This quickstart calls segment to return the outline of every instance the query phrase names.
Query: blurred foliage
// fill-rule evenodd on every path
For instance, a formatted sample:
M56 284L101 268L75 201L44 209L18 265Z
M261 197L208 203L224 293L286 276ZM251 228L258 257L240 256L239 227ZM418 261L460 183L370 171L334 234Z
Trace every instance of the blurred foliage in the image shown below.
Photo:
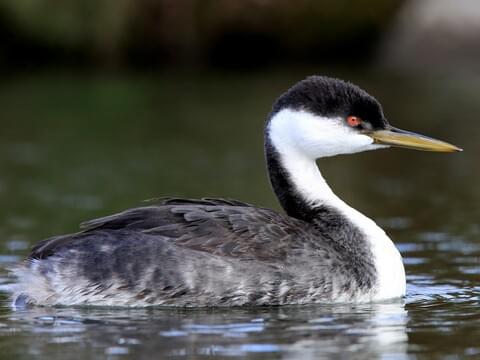
M294 2L284 0L58 0L1 0L0 5L0 26L15 36L3 36L2 41L7 44L0 56L14 64L20 50L35 45L31 60L41 51L53 50L51 56L54 60L60 52L70 52L89 63L149 65L169 62L193 64L254 64L266 61L314 61L320 59L341 59L354 62L365 61L372 46L389 23L402 0L298 0Z

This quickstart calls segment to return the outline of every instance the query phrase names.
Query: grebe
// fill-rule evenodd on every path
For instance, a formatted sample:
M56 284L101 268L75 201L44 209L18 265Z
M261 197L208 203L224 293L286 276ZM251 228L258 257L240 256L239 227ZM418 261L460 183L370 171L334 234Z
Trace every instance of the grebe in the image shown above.
M334 194L322 176L316 164L318 158L397 146L420 150L450 152L462 150L450 144L389 126L378 101L355 85L341 80L319 76L311 76L289 88L274 104L265 127L265 153L271 185L287 215L234 200L214 199L197 200L169 198L84 223L80 232L46 239L37 244L24 262L12 270L18 279L13 296L14 305L23 306L29 304L50 305L151 306L156 305L188 307L274 305L331 302L369 302L401 297L405 294L406 282L401 255L387 235L375 222L349 206Z

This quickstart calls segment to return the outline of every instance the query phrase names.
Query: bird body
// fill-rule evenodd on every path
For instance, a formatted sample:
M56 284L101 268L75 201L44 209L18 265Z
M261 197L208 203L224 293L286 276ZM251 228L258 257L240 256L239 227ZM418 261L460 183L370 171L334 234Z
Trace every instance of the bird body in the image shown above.
M154 305L191 307L276 305L333 302L368 302L402 297L405 293L405 274L400 254L385 232L372 220L349 206L335 195L322 176L315 160L321 157L378 149L394 145L434 151L454 151L459 149L449 144L393 128L385 120L380 104L372 97L356 86L340 80L316 76L297 83L276 101L265 128L265 151L269 176L274 190L286 214L233 200L213 199L198 200L167 198L136 208L85 223L81 232L47 239L35 246L25 262L13 269L18 279L13 298L17 306L29 304L55 305L149 306Z
M288 217L268 209L257 208L247 204L217 199L194 200L166 199L152 205L134 209L86 224L86 229L81 233L46 240L33 250L28 265L17 273L22 280L23 293L34 294L36 303L42 304L147 306L152 305L187 306L222 306L298 304L324 302L368 301L402 295L404 291L404 278L396 279L394 294L379 292L377 288L380 284L373 251L366 242L351 241L356 232L345 233L344 243L325 237L323 232L333 224L327 223L314 227L303 221ZM392 245L394 259L398 259L397 264L391 268L404 276L399 253ZM392 242L383 233L384 241Z

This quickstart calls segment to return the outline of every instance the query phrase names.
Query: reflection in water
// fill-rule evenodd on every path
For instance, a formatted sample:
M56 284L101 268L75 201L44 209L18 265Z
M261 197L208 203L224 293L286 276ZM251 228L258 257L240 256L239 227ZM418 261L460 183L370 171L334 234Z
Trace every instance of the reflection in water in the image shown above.
M241 356L259 353L282 353L287 358L314 359L339 354L347 356L361 352L363 358L379 358L383 356L398 356L406 353L408 340L406 332L407 314L401 301L382 304L360 305L326 305L244 309L189 310L169 309L66 309L35 308L18 310L2 318L2 322L10 327L15 326L19 332L36 335L23 345L30 354L39 353L48 354L49 343L70 350L86 346L99 353L114 354L147 354L147 349L156 349L156 353L164 356L207 355Z
M296 331L314 332L310 339L300 339L286 349L289 358L307 359L306 358L316 359L324 357L329 358L338 355L367 359L401 356L406 354L408 343L408 337L406 333L407 313L402 302L394 302L390 303L350 306L340 306L332 307L329 312L309 321L307 325L295 327Z
M100 309L36 308L12 311L5 295L0 310L0 360L29 358L50 359L117 358L148 359L155 357L216 355L222 357L321 359L335 357L362 359L396 358L480 357L480 287L479 282L480 236L480 197L478 157L480 129L473 114L480 113L479 78L427 80L394 78L336 72L337 76L351 79L379 98L392 124L455 142L466 150L457 157L392 150L323 160L319 164L335 191L354 207L380 222L400 249L406 266L408 289L405 303L330 306L326 305L243 309ZM262 125L273 99L290 84L307 74L286 72L259 76L168 76L164 74L126 78L35 77L16 82L14 86L0 84L0 117L3 123L0 141L0 288L5 289L11 281L3 269L23 258L31 244L47 236L75 231L79 222L137 205L140 200L168 194L191 197L208 196L230 197L273 208L277 207L265 175L262 151ZM451 119L462 119L461 126Z

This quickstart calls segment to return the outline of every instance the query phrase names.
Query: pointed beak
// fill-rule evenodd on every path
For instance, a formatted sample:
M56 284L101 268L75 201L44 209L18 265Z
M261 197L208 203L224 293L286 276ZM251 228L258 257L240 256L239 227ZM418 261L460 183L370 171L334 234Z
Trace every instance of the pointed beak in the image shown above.
M435 139L411 132L399 129L390 126L388 129L369 132L368 135L374 139L374 143L417 150L439 152L453 152L462 151L462 149L443 141Z

